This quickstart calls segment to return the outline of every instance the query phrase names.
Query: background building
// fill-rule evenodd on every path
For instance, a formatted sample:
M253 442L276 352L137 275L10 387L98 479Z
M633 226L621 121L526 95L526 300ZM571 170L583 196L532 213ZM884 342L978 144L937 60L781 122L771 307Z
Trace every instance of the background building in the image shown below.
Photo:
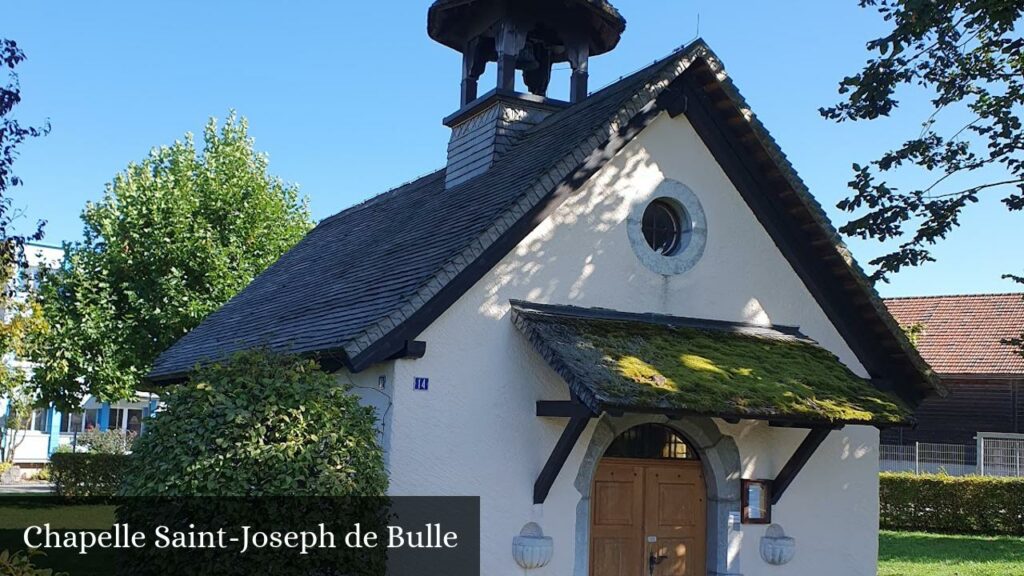
M125 400L114 403L106 403L90 396L85 398L79 411L63 414L52 407L35 409L25 426L19 429L13 463L24 465L44 464L60 445L76 445L78 434L90 429L114 429L141 433L143 419L156 407L157 397L151 394L139 393L134 400ZM61 248L39 244L27 244L25 250L28 267L16 280L17 298L26 298L37 286L40 271L59 267L64 257L64 252ZM33 366L23 359L12 357L4 360L30 374ZM0 398L0 425L6 426L9 414L7 398Z
M983 437L989 441L990 474L1000 467L1008 474L1019 475L1018 468L1024 466L1024 437L1024 358L1016 347L1003 342L1008 339L1018 338L1024 330L1024 293L896 298L886 300L889 311L903 327L915 327L918 350L939 376L949 393L945 398L933 397L926 399L916 411L918 425L912 429L891 429L882 433L883 444L905 446L902 451L908 459L913 446L926 469L940 467L951 473L977 471L977 455Z

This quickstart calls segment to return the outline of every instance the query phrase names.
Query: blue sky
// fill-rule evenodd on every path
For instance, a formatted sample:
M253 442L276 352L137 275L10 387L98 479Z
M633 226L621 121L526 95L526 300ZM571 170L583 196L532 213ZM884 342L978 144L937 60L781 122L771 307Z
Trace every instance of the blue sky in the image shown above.
M98 199L112 176L153 147L180 139L185 132L199 133L208 116L225 117L231 108L248 118L257 147L270 155L272 173L300 186L318 220L362 199L436 169L444 163L448 131L440 121L458 105L460 56L426 37L427 0L388 2L265 2L179 0L175 2L50 2L6 0L0 36L16 39L30 57L19 69L25 102L15 111L24 122L51 120L52 134L24 145L15 170L27 183L14 194L15 205L26 210L25 226L37 219L47 219L47 243L76 240L81 236L80 211L87 201ZM591 88L603 86L701 35L719 55L742 92L837 224L846 220L833 206L846 194L851 162L868 160L916 132L929 112L920 96L908 98L898 117L865 124L836 125L821 118L816 109L836 101L835 84L865 61L864 42L885 30L876 13L857 7L855 0L790 0L786 2L687 0L614 0L630 24L617 51L591 61ZM1022 216L1009 214L993 197L974 208L951 238L934 250L940 262L902 273L878 289L884 296L1011 291L1017 286L1000 279L1001 273L1022 271L1018 248ZM849 245L863 265L882 250L876 243L851 240ZM560 97L568 88L568 71L556 69L551 96Z

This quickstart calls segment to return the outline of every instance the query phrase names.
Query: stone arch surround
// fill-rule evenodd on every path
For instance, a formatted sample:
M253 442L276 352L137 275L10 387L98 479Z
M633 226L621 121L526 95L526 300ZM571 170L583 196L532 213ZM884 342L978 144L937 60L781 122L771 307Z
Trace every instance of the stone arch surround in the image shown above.
M730 554L729 516L740 512L741 466L738 449L732 437L723 435L712 419L705 417L691 417L675 420L659 415L632 414L621 417L602 416L598 421L574 483L581 496L576 513L574 576L589 576L589 541L591 493L594 475L599 461L614 439L630 428L644 424L653 423L665 425L679 434L697 451L702 463L707 489L707 576L738 576L738 557Z

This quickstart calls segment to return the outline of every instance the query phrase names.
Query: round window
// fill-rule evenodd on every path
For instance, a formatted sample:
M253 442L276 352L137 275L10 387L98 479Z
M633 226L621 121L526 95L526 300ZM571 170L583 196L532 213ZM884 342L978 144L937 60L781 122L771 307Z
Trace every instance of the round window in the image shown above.
M642 196L635 201L627 220L627 229L629 240L634 252L642 264L658 274L667 275L681 274L695 266L703 254L707 241L707 224L705 214L697 195L682 183L674 180L664 180L651 192Z
M685 218L678 209L667 201L661 198L650 203L643 213L641 226L644 238L649 247L657 253L666 256L672 255L679 249L686 226Z

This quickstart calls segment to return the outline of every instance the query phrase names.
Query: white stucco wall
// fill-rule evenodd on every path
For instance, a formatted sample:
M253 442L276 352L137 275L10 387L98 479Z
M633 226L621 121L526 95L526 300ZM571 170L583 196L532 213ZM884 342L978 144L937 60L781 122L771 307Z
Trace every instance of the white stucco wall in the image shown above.
M803 575L825 574L874 576L876 572L878 516L878 431L872 427L853 426L832 433L797 477L773 510L772 521L785 529L787 534L797 539L797 554L793 561L784 567L785 574ZM753 479L775 477L807 434L805 430L772 428L765 423L748 421L735 425L717 421L723 433L734 438L740 451L743 477ZM744 525L741 530L740 565L743 574L750 576L775 574L781 569L766 565L759 556L759 540L768 527L761 525Z
M385 455L385 463L389 465L391 430L393 411L394 379L394 362L387 363L373 366L357 374L351 374L346 371L339 372L337 376L339 382L349 387L353 393L358 396L362 405L373 407L377 416L377 426L378 438Z
M864 370L683 117L661 117L417 338L427 342L427 356L418 360L402 360L357 374L356 378L373 384L381 374L389 378L388 413L385 436L394 495L481 495L483 575L520 574L511 557L511 539L527 521L538 521L555 540L555 559L536 575L573 575L576 508L581 496L573 485L593 423L566 464L543 507L532 506L532 486L566 421L535 417L534 401L568 398L566 387L514 328L508 318L510 299L738 321L795 325L837 355L854 371L864 376ZM787 574L865 575L874 573L877 515L877 434L873 429L850 428L829 437L775 510L775 520L798 540L797 559L783 570ZM685 274L669 277L657 275L639 263L628 241L625 221L634 203L645 201L664 178L676 179L696 192L707 216L708 240L703 258ZM720 424L739 446L745 478L773 478L806 433L754 423ZM748 576L782 573L760 561L757 541L765 528L746 526L734 538L739 548L730 569ZM430 378L429 391L414 391L415 377Z

